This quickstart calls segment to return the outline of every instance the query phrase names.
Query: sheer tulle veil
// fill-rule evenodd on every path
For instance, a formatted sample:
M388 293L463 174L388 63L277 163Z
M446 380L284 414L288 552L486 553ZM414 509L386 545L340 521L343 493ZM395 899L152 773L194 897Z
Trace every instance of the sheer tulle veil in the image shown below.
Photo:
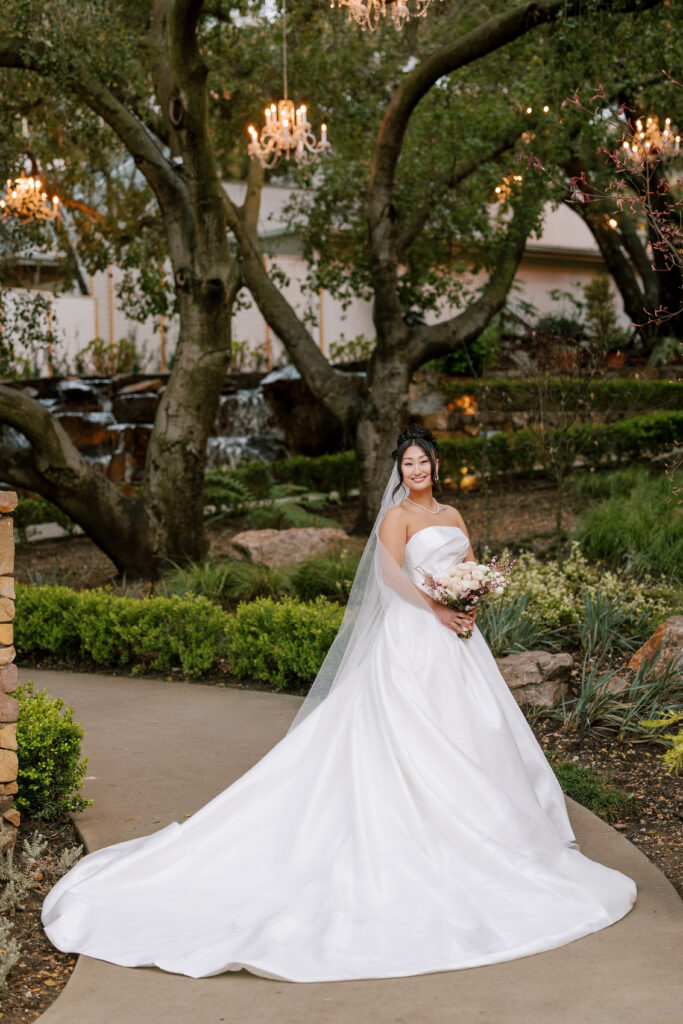
M392 601L406 601L424 610L430 610L428 601L402 571L379 538L379 529L389 509L401 502L409 492L404 484L400 484L395 462L382 497L381 505L355 575L342 623L311 688L289 729L293 731L336 688L340 686L355 672L372 642L373 637L382 618Z

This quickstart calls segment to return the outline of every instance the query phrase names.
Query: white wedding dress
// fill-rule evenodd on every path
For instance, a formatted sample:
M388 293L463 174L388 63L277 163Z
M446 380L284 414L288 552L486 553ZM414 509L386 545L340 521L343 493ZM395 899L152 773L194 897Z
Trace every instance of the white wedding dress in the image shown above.
M302 982L405 976L491 964L551 949L614 923L629 911L637 895L631 879L583 856L576 847L559 786L479 631L462 641L430 612L400 599L388 608L355 671L255 766L186 822L89 854L58 882L45 901L42 921L54 946L127 966L152 965L196 978L242 968L263 976ZM418 566L437 572L466 555L468 540L456 526L432 525L415 534L407 544L403 572L419 583Z

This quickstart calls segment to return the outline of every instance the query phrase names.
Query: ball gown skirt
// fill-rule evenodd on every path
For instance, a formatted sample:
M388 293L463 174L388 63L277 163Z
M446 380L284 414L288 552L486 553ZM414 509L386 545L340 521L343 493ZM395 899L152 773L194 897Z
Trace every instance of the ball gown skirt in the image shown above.
M185 822L88 854L59 881L45 900L42 922L54 946L126 966L151 965L195 978L243 968L266 977L302 982L394 977L466 968L513 959L553 948L612 924L628 912L637 896L633 880L582 855L576 846L559 786L479 631L462 641L428 610L400 601L388 609L358 669L254 767ZM407 544L403 570L417 583L420 567L438 572L467 554L467 537L456 527L433 525L415 534Z

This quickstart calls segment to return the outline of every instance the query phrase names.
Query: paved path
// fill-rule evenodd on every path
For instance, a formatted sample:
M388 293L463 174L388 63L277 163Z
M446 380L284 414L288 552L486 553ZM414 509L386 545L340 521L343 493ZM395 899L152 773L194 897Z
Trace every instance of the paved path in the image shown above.
M636 908L620 923L556 950L490 967L393 980L306 984L270 981L241 972L197 980L166 974L154 968L126 969L81 956L68 986L40 1019L41 1024L289 1024L649 1024L680 1019L683 934L683 905L665 877L628 841L584 809L571 802L569 811L583 852L634 877L640 890ZM91 761L85 792L96 804L79 817L78 824L89 850L148 833L192 813L246 770L282 736L300 701L297 697L164 681L25 670L20 675L72 704L86 731L84 748Z

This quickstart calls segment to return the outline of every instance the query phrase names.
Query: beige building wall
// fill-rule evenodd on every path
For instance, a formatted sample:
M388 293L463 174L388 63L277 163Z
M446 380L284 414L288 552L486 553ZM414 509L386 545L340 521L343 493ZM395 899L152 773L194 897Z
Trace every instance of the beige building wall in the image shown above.
M161 369L163 349L167 365L177 341L177 322L139 324L125 315L116 295L123 273L114 266L90 279L90 295L56 295L52 300L52 326L60 340L54 355L58 369L73 373L77 354L97 335L108 342L127 337L136 343L143 369L154 373ZM583 286L604 269L600 253L586 225L565 205L555 209L547 208L540 237L529 240L509 301L514 308L523 302L532 304L540 316L548 314L574 315L570 301L552 302L551 291L569 292L581 301ZM358 298L346 308L328 293L312 292L306 288L307 268L299 254L297 242L287 232L284 209L294 193L290 187L265 186L258 230L270 255L266 260L288 277L283 292L300 316L307 316L312 334L325 354L329 354L331 344L343 343L361 337L371 340L374 334L371 303ZM247 349L264 370L287 361L284 349L245 290L240 295L242 306L233 316L233 338L245 358ZM237 204L243 201L245 184L228 182L225 189ZM613 285L617 310L624 326L629 326L620 297ZM432 321L454 313L446 307L428 318ZM47 372L47 359L43 358L40 372ZM483 277L473 281L473 288L483 282Z

